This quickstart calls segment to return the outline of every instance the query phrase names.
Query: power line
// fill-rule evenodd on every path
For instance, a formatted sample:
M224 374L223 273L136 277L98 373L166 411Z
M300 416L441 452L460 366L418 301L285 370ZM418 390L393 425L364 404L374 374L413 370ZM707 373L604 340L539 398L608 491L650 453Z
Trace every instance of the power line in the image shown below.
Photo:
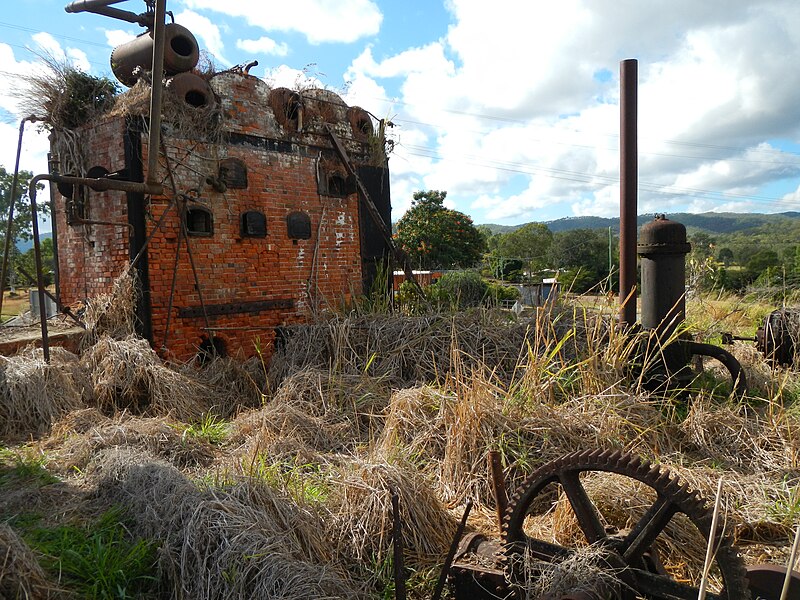
M0 27L33 33L45 33L54 37L83 44L105 48L108 48L108 45L97 42L82 39L46 31L41 29L37 29L0 21Z
M434 149L422 146L406 145L398 145L397 148L407 148L410 155L445 161L461 162L477 166L508 172L531 175L541 175L549 178L562 180L599 187L605 185L612 185L618 183L618 178L613 177L552 168L538 167L528 164L487 160L483 157L472 155L462 155L458 157L444 156ZM796 203L778 198L765 196L740 194L732 192L724 192L694 188L686 188L658 184L653 182L639 181L639 189L655 193L673 195L683 195L720 200L741 199L763 204L768 204L790 208L796 208Z

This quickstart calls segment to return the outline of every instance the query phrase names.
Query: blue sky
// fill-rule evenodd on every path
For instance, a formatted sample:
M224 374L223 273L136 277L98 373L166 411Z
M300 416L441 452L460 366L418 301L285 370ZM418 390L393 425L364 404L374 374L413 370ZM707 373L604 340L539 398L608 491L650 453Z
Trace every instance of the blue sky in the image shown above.
M250 72L276 85L320 85L339 91L346 100L392 121L395 149L390 159L394 219L408 208L414 190L447 189L449 205L471 215L476 223L520 223L580 215L615 216L618 212L619 61L629 57L639 59L640 169L640 213L692 211L778 212L800 208L800 71L795 66L800 55L800 5L794 0L497 0L404 1L392 0L167 0L178 22L190 28L219 70L256 59L260 65ZM12 169L19 118L19 74L37 68L37 51L65 57L94 75L109 74L108 58L113 46L142 31L138 26L86 13L66 14L64 0L19 0L8 4L0 20L0 164ZM26 137L23 167L38 172L45 170L46 136L32 133ZM114 6L137 13L146 9L143 0L127 0Z

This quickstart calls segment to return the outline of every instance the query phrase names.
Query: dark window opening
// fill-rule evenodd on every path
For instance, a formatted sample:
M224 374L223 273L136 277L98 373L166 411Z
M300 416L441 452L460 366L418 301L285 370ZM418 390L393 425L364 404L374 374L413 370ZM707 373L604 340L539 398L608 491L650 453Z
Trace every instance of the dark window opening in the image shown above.
M307 213L297 211L287 215L287 232L289 239L297 240L298 239L311 239L311 219Z
M209 236L213 235L213 216L209 209L202 207L196 207L186 210L185 224L188 235L195 236Z
M201 365L205 365L216 358L222 358L227 356L227 350L226 345L223 339L217 336L209 337L203 335L200 345L198 346L197 359Z
M246 211L241 216L241 237L266 237L267 232L266 225L266 216L261 211Z
M227 188L232 189L246 189L248 186L248 176L246 164L242 160L235 158L228 158L220 161L219 166L219 179L226 184Z
M328 184L328 194L336 196L344 196L348 195L347 179L341 173L334 173L329 175L327 180Z

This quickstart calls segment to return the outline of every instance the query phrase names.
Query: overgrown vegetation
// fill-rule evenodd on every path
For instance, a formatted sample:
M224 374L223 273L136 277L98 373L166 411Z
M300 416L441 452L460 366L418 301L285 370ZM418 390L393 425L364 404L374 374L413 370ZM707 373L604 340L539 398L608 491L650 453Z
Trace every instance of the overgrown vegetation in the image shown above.
M130 307L130 297L98 303L97 329L80 357L58 350L45 366L36 350L1 361L0 427L7 448L0 452L0 546L13 556L14 569L0 575L0 588L7 596L35 589L44 598L65 587L83 597L192 597L379 598L392 596L392 493L399 494L411 598L428 598L466 500L475 501L469 527L496 537L497 527L486 464L489 451L499 450L508 487L513 490L536 468L571 451L613 446L670 466L695 489L712 498L719 477L723 478L725 517L749 562L782 562L798 517L797 480L800 381L793 370L769 368L746 342L733 347L752 384L751 395L738 401L720 392L727 375L708 363L703 383L687 394L664 397L648 393L631 367L639 346L611 326L616 306L590 305L592 297L515 316L508 311L475 308L452 311L449 303L409 315L386 312L389 305L374 302L345 315L330 314L309 325L293 328L263 377L264 365L241 366L219 359L200 369L164 364L142 341L131 337L115 306ZM714 341L722 330L750 334L767 308L733 299L698 298L689 302L691 331L703 341ZM598 473L585 486L610 526L623 528L629 520L641 491ZM657 547L665 567L678 579L696 582L705 550L703 540L677 527ZM530 522L533 535L576 545L575 519L556 495ZM486 300L486 283L474 275L454 275L441 289L466 290L479 305ZM558 569L530 589L560 590ZM137 576L124 582L111 577L121 572ZM90 570L88 563L107 566L102 574ZM131 289L120 284L117 294L125 297ZM102 592L89 582L106 582Z

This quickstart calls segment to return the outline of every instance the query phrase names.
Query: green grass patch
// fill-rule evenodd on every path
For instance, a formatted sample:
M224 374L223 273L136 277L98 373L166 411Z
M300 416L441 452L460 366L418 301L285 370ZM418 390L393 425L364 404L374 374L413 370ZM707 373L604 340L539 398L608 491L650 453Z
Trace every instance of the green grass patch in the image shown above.
M112 509L104 514L96 521L87 525L64 525L53 528L33 527L24 531L23 536L27 542L41 557L41 564L46 571L60 579L61 585L81 598L96 600L139 598L155 592L157 581L153 574L155 569L157 544L152 541L136 539L125 526L122 510Z
M183 434L185 436L202 439L214 445L222 444L227 438L230 432L230 423L219 418L215 415L207 412L199 423L192 424L184 429Z
M43 453L27 449L18 451L0 447L0 487L23 484L42 486L57 483L60 479L48 471L46 467L49 458Z

